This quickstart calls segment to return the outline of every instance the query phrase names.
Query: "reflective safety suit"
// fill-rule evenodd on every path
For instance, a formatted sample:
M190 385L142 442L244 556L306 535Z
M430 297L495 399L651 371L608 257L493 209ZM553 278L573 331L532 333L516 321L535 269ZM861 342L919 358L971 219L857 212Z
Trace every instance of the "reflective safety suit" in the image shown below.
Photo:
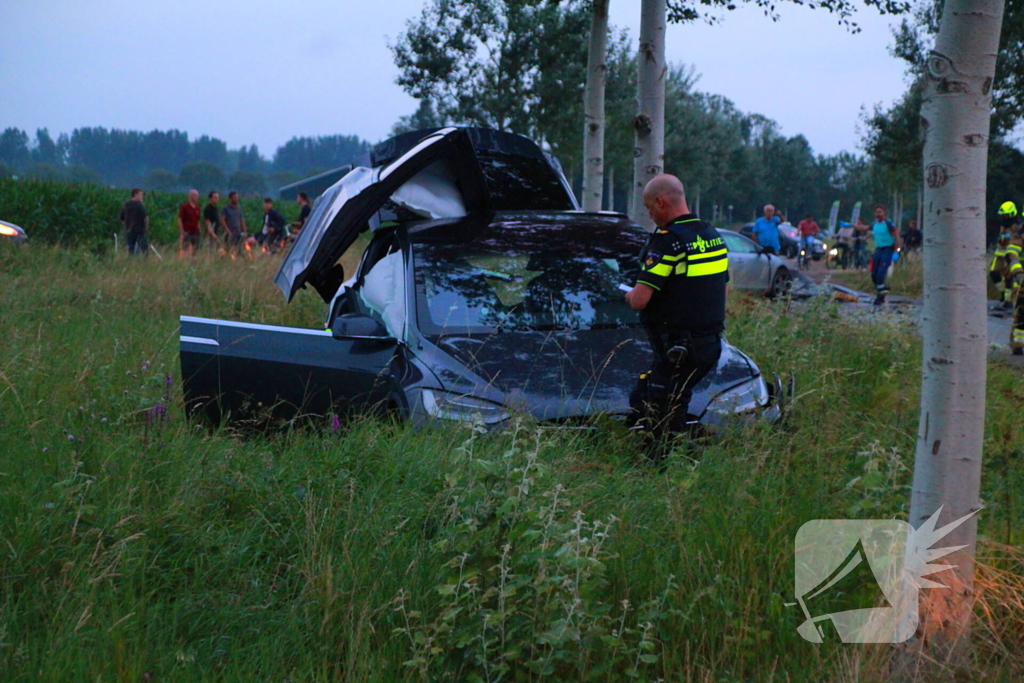
M636 281L637 285L645 284L654 290L650 301L641 314L641 321L647 333L654 356L654 368L641 375L629 401L637 420L654 441L652 445L661 444L663 435L685 431L690 420L688 410L694 386L717 366L722 350L721 334L724 329L726 286L729 280L727 247L718 230L691 214L684 214L653 234L641 256L641 271Z
M1012 237L1006 249L1005 259L1007 264L1008 277L1012 282L1013 322L1011 332L1011 348L1016 355L1024 354L1024 296L1021 296L1021 290L1024 283L1024 241L1024 230L1019 230Z
M989 274L990 279L997 288L1001 288L1000 295L1000 301L1008 308L1012 304L1013 284L1013 279L1009 271L1009 263L1007 259L1007 248L1009 244L1011 235L1010 227L1004 228L996 247L990 266Z

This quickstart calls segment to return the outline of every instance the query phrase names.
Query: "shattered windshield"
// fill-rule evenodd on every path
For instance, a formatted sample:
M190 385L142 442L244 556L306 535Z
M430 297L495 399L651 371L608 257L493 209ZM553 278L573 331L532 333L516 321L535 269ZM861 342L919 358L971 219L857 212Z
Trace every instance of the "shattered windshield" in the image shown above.
M428 333L506 330L556 330L630 327L637 324L637 315L625 302L622 287L633 284L641 240L625 240L625 247L597 249L581 245L540 243L536 240L488 239L466 244L417 244L413 246L420 326Z

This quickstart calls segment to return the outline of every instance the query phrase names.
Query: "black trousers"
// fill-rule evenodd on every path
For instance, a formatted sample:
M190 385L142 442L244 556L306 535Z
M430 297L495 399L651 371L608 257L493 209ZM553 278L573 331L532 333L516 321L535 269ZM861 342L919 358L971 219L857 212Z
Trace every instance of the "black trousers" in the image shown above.
M630 404L638 424L642 424L649 435L658 440L671 433L682 433L687 429L688 411L694 387L711 371L717 366L722 350L721 334L695 336L685 332L660 330L648 328L648 335L655 358L654 369L641 375L630 397ZM670 351L679 345L687 349L684 357L677 359Z

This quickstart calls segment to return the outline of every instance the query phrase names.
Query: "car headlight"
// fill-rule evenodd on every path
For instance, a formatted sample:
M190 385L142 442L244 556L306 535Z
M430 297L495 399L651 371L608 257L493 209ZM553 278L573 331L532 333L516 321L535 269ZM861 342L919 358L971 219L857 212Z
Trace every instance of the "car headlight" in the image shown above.
M822 246L823 250L827 251L829 249L829 245L827 243L823 243Z
M20 233L13 228L6 226L0 225L0 235L11 236L16 236Z
M465 395L430 389L422 389L422 403L425 411L432 417L440 419L463 421L479 421L485 424L495 424L509 418L509 413L503 406L488 401Z
M770 397L767 385L762 375L718 395L708 404L708 410L724 415L729 415L745 413L764 407L769 403Z

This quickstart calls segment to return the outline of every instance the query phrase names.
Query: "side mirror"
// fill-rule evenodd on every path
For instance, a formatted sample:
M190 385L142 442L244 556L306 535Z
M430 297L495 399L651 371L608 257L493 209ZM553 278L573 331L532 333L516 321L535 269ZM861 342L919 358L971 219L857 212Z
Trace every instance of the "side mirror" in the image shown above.
M364 314L351 313L338 316L332 326L332 334L335 339L367 339L382 340L389 339L390 335L384 325L376 319Z

